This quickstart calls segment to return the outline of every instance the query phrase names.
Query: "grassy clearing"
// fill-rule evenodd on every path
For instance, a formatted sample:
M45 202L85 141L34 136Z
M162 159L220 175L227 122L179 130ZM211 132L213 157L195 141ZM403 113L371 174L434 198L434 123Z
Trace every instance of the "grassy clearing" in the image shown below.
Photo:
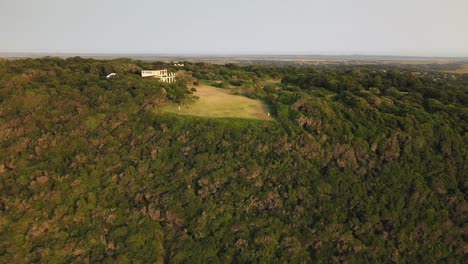
M178 104L167 105L161 109L162 111L175 113L183 115L189 115L220 118L218 117L229 117L268 120L273 119L268 114L270 111L268 105L261 101L248 98L244 96L232 94L229 90L214 87L206 85L195 86L197 90L194 94L200 98L184 105L180 105L180 111Z
M443 72L445 72L449 73L462 74L467 74L468 72L468 64L464 64L461 68L454 70L448 70Z

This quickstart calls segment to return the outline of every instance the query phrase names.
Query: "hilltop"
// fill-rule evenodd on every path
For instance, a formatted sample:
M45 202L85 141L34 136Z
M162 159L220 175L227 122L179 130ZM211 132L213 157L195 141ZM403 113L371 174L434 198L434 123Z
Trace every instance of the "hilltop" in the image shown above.
M78 262L155 263L256 262L273 263L334 262L463 262L466 252L464 229L467 221L467 135L468 75L440 72L429 65L330 65L275 66L197 63L186 62L182 69L167 63L127 59L97 60L74 57L65 59L55 58L0 60L0 260L13 263L37 262L54 263ZM237 117L181 115L164 112L165 107L182 105L194 108L199 104L215 104L206 100L206 90L235 104L256 103L256 111L268 105L272 120ZM173 72L182 71L191 72L192 78L180 78L173 84L139 77L141 70L162 66ZM228 113L242 111L232 107ZM110 72L117 73L111 78L106 78Z

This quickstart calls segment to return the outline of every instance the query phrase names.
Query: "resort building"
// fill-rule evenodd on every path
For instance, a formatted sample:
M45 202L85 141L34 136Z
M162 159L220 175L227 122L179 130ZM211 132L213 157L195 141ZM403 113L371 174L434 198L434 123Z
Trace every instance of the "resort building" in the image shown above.
M174 82L176 77L175 73L168 73L167 69L165 68L155 68L157 69L147 70L142 70L141 73L142 78L154 78L158 79L162 82L166 82L169 83Z

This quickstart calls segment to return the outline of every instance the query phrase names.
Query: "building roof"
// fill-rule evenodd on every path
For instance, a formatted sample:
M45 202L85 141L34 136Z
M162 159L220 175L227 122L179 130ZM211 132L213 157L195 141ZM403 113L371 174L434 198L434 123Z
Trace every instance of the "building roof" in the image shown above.
M157 68L149 69L145 69L142 71L156 71L163 70L167 70L167 68L165 67L155 67Z
M109 78L113 76L117 75L117 73L111 73L107 75L106 78Z

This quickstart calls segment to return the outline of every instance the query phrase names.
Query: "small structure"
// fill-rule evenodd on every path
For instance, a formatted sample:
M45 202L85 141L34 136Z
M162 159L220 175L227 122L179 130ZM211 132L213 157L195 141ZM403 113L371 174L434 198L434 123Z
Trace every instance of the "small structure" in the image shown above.
M162 82L166 82L169 83L174 82L176 77L175 73L168 73L167 68L155 68L157 69L147 70L142 70L141 73L142 78L154 78L158 79Z
M179 67L184 67L184 63L176 62L172 64L174 65L172 66Z
M117 73L111 73L107 75L106 78L107 79L108 79L113 76L117 75Z

